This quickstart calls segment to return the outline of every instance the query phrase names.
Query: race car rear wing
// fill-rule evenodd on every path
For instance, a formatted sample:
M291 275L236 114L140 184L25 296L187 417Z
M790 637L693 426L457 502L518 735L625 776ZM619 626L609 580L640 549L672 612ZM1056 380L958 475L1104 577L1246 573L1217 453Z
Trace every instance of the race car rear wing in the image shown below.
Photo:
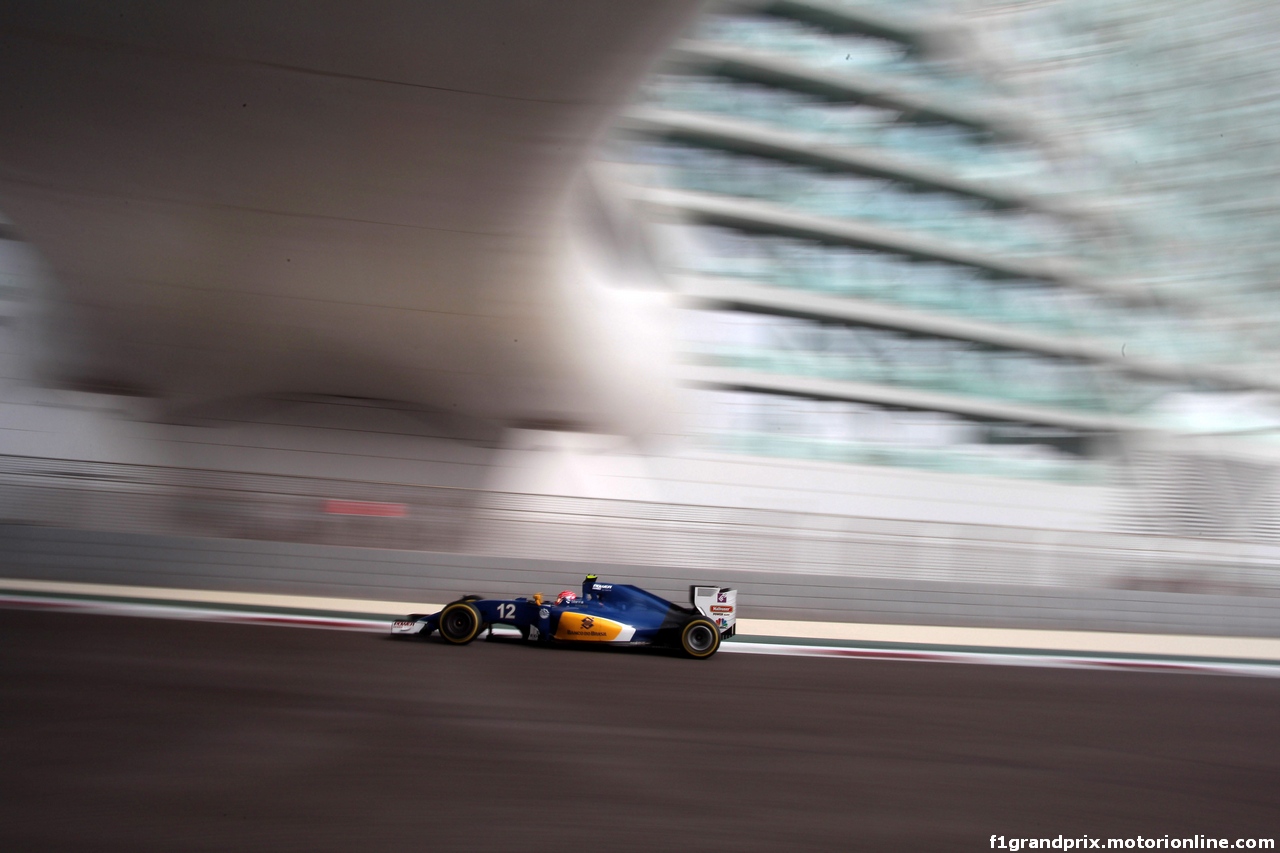
M737 590L712 586L690 586L691 605L719 627L722 637L731 637L735 633L736 615L736 602Z

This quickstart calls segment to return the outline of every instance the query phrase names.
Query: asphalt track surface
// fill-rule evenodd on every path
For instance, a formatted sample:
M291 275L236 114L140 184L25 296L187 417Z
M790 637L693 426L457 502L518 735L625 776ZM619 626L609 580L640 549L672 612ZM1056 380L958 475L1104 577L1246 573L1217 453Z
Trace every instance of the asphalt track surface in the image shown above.
M357 633L0 610L0 850L154 851L987 850L990 836L1280 835L1280 679L729 655L702 661L616 650L539 649L497 640L461 648Z

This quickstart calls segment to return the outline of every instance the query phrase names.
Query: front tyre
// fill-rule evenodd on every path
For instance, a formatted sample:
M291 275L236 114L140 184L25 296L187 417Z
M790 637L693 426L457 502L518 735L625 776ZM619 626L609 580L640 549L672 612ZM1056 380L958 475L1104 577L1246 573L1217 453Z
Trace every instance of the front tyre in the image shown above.
M698 618L690 621L682 629L680 635L680 643L681 651L688 657L700 659L707 658L716 653L720 644L720 635L717 625L706 619Z
M457 645L463 645L472 641L479 633L482 627L482 620L478 609L468 601L450 603L441 613L438 622L438 630L441 636L446 642Z

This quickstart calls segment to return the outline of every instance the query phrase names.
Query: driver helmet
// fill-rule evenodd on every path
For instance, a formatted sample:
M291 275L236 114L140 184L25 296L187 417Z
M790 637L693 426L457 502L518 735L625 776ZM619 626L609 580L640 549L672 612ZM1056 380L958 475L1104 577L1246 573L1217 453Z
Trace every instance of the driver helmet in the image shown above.
M559 593L556 599L556 604L561 605L576 602L578 597L576 593L571 590L564 590Z

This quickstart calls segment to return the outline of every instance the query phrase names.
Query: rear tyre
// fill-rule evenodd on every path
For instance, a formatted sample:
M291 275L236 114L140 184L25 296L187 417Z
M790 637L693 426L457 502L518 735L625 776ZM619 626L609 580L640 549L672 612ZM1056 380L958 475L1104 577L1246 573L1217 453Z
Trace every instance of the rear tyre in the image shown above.
M688 657L699 659L707 658L715 654L720 644L720 635L717 625L706 619L698 618L690 621L682 629L680 635L680 649Z
M468 602L462 601L447 605L439 616L438 629L441 636L446 642L457 645L463 645L472 641L479 633L482 627L482 620L478 609Z

